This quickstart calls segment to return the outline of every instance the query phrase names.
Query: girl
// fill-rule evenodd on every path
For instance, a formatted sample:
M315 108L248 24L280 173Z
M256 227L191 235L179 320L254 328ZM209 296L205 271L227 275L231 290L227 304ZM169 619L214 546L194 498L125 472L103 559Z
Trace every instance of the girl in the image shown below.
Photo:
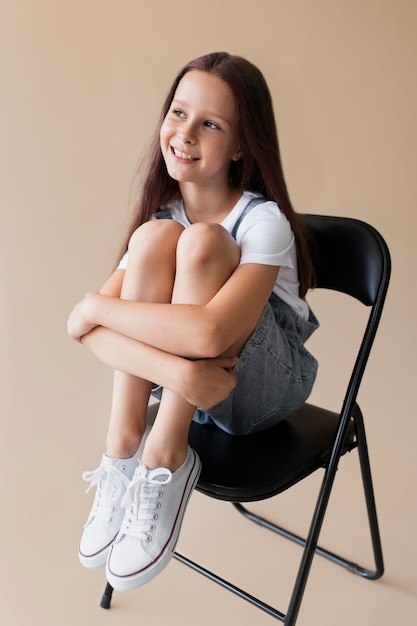
M315 380L317 364L303 344L318 325L305 299L313 273L302 224L291 205L283 176L271 98L262 73L245 59L224 53L213 53L192 61L179 72L168 94L144 175L135 215L116 269L99 293L90 293L72 310L67 332L115 370L113 395L106 451L98 468L82 476L97 488L95 500L80 540L79 558L87 568L106 566L108 582L118 590L138 588L156 576L171 560L188 499L198 479L201 461L188 444L190 422L212 423L232 434L248 434L273 426L305 402ZM150 433L145 427L146 411L151 392L161 397L157 416Z

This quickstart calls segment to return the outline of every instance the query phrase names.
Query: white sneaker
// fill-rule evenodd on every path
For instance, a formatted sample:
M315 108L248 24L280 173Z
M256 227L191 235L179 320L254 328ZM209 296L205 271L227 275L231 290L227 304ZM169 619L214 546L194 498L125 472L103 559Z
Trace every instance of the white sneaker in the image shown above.
M121 506L121 502L139 462L136 455L129 459L114 459L103 455L100 466L93 471L84 472L82 478L90 483L86 493L93 487L97 487L94 501L88 518L83 530L78 551L80 562L86 567L92 569L100 568L105 566L108 553L120 529L125 512ZM137 455L141 455L149 429L147 428L141 442Z
M119 533L110 550L107 562L107 580L117 590L125 591L137 588L147 583L160 573L171 560L179 534L183 517L189 498L201 472L201 462L196 452L189 447L186 460L182 466L173 473L164 468L149 470L141 463L137 469L121 504L126 507L126 513Z

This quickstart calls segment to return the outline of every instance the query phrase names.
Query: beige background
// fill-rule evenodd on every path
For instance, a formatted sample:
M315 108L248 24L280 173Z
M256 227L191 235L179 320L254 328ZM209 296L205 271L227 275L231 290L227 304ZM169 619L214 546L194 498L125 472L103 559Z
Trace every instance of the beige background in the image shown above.
M97 289L109 272L127 219L132 178L140 155L146 150L164 95L178 68L192 57L220 48L248 57L263 70L273 93L287 181L298 211L354 216L373 223L386 237L393 256L393 276L386 311L359 398L367 420L386 563L386 576L379 582L364 581L319 559L315 561L299 621L300 626L415 624L416 598L415 362L416 168L417 146L416 102L417 4L414 0L216 0L205 1L81 0L0 0L0 247L1 411L0 622L8 626L89 624L234 626L271 624L273 620L175 563L144 590L116 596L113 610L107 613L98 608L104 573L83 570L75 553L80 529L90 506L80 472L96 467L102 451L110 396L111 372L66 337L67 313L86 291ZM180 540L181 549L224 574L235 572L239 584L261 592L284 611L300 551L237 518L230 506L194 494ZM337 409L356 344L350 338L364 322L360 307L328 294L314 293L310 299L323 325L311 344L322 364L313 400ZM368 562L367 536L362 529L363 508L357 485L356 457L352 455L342 464L322 541L355 557L363 553ZM257 507L302 531L317 483L315 477L289 495ZM332 330L340 316L346 329L341 338ZM275 561L269 565L262 550Z

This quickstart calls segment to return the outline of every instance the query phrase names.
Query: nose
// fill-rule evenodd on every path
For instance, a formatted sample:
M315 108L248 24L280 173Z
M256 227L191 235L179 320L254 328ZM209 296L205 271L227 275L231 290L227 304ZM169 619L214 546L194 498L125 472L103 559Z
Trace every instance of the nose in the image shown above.
M181 125L179 133L180 138L184 144L191 144L195 143L196 139L196 131L194 123L190 120L186 120Z

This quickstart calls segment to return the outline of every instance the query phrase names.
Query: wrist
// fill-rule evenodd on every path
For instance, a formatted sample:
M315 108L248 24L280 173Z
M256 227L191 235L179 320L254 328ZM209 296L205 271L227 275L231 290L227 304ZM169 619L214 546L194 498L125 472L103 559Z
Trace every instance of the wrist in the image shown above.
M189 360L185 358L181 358L180 362L178 363L178 367L173 368L176 373L176 379L175 383L177 387L175 390L178 394L187 399L188 395L189 395L190 385L192 386L192 381L194 373L195 366L195 362Z
M88 293L85 298L86 308L86 314L87 322L91 324L100 325L100 309L101 311L100 302L102 296L97 293Z

